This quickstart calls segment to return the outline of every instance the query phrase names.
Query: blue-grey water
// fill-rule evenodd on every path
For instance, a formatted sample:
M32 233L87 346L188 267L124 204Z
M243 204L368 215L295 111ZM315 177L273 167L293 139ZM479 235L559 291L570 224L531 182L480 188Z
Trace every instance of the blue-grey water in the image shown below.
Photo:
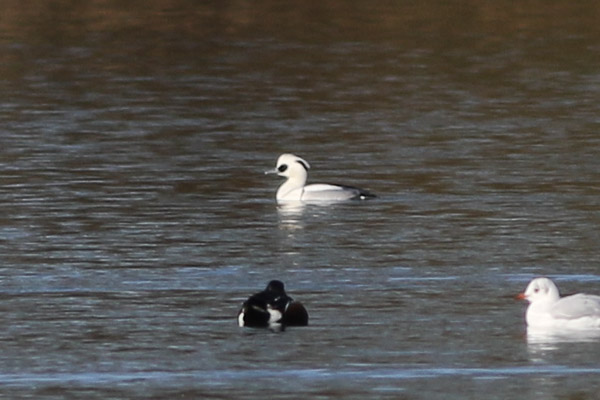
M597 399L600 384L600 346L597 338L528 338L523 317L526 305L513 299L535 275L552 276L564 294L583 291L600 294L600 27L600 7L593 1L459 2L306 2L287 4L271 0L220 2L22 2L5 0L0 21L0 389L1 398L70 399L255 399L466 399ZM264 174L283 152L293 152L311 162L310 181L337 182L362 187L379 195L374 201L283 208L274 201L280 178ZM237 328L235 315L246 296L263 289L270 278L284 280L289 294L309 308L310 326L277 332Z

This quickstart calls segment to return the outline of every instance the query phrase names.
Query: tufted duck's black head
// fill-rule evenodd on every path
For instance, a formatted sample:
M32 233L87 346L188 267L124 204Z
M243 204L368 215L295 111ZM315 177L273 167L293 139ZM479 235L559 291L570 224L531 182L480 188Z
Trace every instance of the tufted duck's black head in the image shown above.
M283 282L276 280L271 280L263 291L250 296L243 304L238 313L238 323L240 327L267 327L277 330L281 330L288 326L303 326L308 325L308 313L302 304L295 301L285 293L285 288Z

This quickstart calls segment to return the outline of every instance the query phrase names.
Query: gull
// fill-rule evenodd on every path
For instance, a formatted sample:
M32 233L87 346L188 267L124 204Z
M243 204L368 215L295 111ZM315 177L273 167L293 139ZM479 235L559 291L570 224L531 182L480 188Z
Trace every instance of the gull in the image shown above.
M276 200L281 201L327 202L342 201L356 199L366 199L376 197L367 191L352 186L328 184L312 184L306 185L310 165L307 161L293 154L286 153L279 156L276 168L265 172L267 174L277 174L288 179L277 189Z
M577 294L561 298L557 287L552 280L542 277L531 280L524 293L518 294L517 299L526 299L530 303L526 312L526 322L529 328L540 330L565 330L572 331L596 329L600 329L600 295Z

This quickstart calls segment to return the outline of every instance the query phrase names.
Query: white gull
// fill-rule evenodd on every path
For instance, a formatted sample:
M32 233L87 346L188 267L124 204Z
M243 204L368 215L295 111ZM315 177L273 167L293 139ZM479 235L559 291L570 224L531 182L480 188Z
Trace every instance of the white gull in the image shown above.
M534 279L528 285L524 293L519 294L517 298L526 300L530 303L526 312L526 322L529 329L555 331L559 330L570 331L593 330L600 329L600 296L584 294L577 294L561 298L557 287L552 280L543 277Z

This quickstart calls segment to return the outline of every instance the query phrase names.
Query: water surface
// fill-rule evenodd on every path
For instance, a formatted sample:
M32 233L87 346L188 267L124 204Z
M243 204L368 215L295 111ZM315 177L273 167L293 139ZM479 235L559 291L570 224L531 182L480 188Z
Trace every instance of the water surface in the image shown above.
M599 52L598 6L595 2L533 1L511 5L475 2L375 3L309 2L287 7L272 1L197 4L160 0L124 6L94 1L79 6L66 2L6 2L0 22L0 292L2 317L0 391L6 398L250 398L448 399L595 398L600 371L598 341L594 338L527 337L523 319L525 305L512 299L537 274L553 277L565 295L582 291L600 293L598 240L600 219ZM376 200L323 206L285 207L275 204L278 177L263 175L283 152L294 152L311 162L310 180L356 185L379 194ZM291 296L304 302L312 316L310 326L278 332L237 328L235 316L241 301L276 278L284 281Z

